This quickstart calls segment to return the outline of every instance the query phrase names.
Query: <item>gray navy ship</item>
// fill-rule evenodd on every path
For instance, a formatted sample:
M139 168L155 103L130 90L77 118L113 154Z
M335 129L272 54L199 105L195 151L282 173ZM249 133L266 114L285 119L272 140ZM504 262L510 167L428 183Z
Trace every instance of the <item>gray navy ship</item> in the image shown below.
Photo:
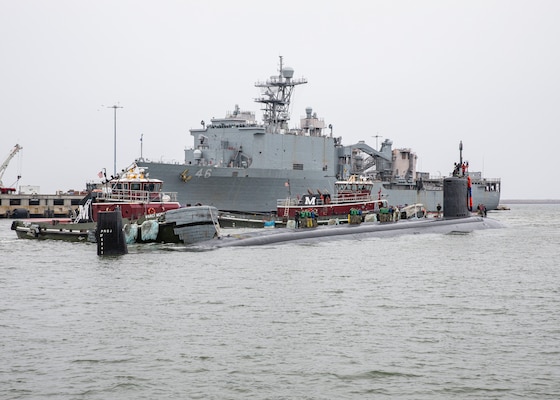
M150 175L164 181L167 190L178 193L178 202L194 205L198 203L213 206L222 211L255 214L276 212L278 203L284 199L310 193L334 193L335 181L346 180L353 175L368 176L376 182L372 192L396 206L420 203L429 211L435 212L438 204L443 205L443 177L431 178L429 174L416 171L416 154L409 149L393 149L391 140L385 139L378 150L361 141L351 145L342 145L342 138L333 136L332 126L327 124L308 106L298 127L290 127L290 103L295 87L307 83L306 79L294 77L294 69L284 66L280 56L279 73L254 85L262 91L255 101L261 105L263 113L262 122L257 121L254 112L243 111L237 106L223 118L212 118L208 124L201 120L201 128L189 130L194 139L194 147L185 150L185 163L169 163L138 159L137 165L148 169ZM500 179L485 179L480 172L470 172L467 167L465 173L470 176L473 205L483 204L488 211L497 208L500 198ZM462 165L462 159L456 165Z

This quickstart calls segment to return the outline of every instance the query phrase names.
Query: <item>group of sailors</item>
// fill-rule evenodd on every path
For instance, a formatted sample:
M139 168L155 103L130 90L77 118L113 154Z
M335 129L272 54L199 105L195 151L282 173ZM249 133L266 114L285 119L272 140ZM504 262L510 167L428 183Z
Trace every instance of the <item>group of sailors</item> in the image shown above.
M396 222L402 219L410 218L405 211L401 211L398 206L390 205L386 205L383 207L376 207L372 214L376 215L374 219L380 222ZM316 209L309 208L305 210L296 210L294 218L296 228L308 228L317 226L319 213ZM357 208L355 209L351 209L348 214L348 222L354 224L358 224L358 219L363 223L364 217L363 211ZM423 207L420 209L414 209L414 216L418 218L427 217L427 212ZM486 207L481 203L478 207L480 215L486 216ZM438 213L437 216L440 217L442 209L441 204L438 203L437 209Z
M454 167L453 174L454 177L466 176L468 173L469 164L468 161L466 162L458 163L454 163Z
M487 210L485 205L481 203L482 204L478 204L477 209L478 216L479 215L483 217L487 217Z
M302 210L301 212L296 210L294 219L295 221L296 229L302 227L310 228L311 227L316 227L318 224L317 220L318 214L314 209L310 209L308 210Z
M400 213L399 208L395 206L389 205L390 206L378 208L380 209L377 215L378 219L378 221L383 222L395 222L399 220L400 218Z

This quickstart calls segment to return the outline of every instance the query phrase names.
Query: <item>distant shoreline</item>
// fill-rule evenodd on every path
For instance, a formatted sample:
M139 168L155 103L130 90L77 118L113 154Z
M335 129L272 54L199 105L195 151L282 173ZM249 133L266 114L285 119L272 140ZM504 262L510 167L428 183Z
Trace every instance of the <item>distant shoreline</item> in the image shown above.
M500 205L515 204L560 204L560 199L507 199L503 199L505 200L500 200Z

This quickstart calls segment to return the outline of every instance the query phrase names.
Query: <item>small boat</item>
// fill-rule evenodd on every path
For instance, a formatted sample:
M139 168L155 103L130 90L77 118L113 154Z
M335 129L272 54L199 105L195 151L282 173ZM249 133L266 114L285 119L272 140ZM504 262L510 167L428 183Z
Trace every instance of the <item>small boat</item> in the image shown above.
M181 243L186 245L208 240L220 235L220 226L218 220L218 210L211 206L202 205L194 206L184 207L167 211L155 218L147 218L140 222L124 222L124 233L126 244L139 243Z
M24 239L55 240L61 240L75 242L85 242L94 240L93 234L97 223L91 222L83 222L75 223L68 219L27 219L25 220L14 220L10 228L15 231L18 238Z
M346 216L351 214L351 210L358 210L363 214L373 213L378 211L380 207L384 207L388 201L375 196L372 192L375 183L370 178L355 175L351 175L348 180L340 180L335 182L335 192L333 195L319 191L315 193L310 191L300 197L281 199L277 200L277 216L287 219L293 219L306 212L312 212L319 218L326 219L341 216Z

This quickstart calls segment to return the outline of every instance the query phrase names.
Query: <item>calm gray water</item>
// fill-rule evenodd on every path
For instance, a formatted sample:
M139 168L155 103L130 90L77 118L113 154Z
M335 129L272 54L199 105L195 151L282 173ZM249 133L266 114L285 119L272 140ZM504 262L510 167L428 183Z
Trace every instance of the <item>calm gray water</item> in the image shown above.
M560 205L514 205L510 211L493 212L488 215L505 223L506 229L478 231L465 235L419 235L321 243L311 245L289 244L263 248L227 248L204 252L184 252L179 247L155 245L129 248L130 254L114 258L98 258L95 245L21 240L9 229L10 221L0 220L0 399L360 399L367 398L424 399L559 399L560 391Z

